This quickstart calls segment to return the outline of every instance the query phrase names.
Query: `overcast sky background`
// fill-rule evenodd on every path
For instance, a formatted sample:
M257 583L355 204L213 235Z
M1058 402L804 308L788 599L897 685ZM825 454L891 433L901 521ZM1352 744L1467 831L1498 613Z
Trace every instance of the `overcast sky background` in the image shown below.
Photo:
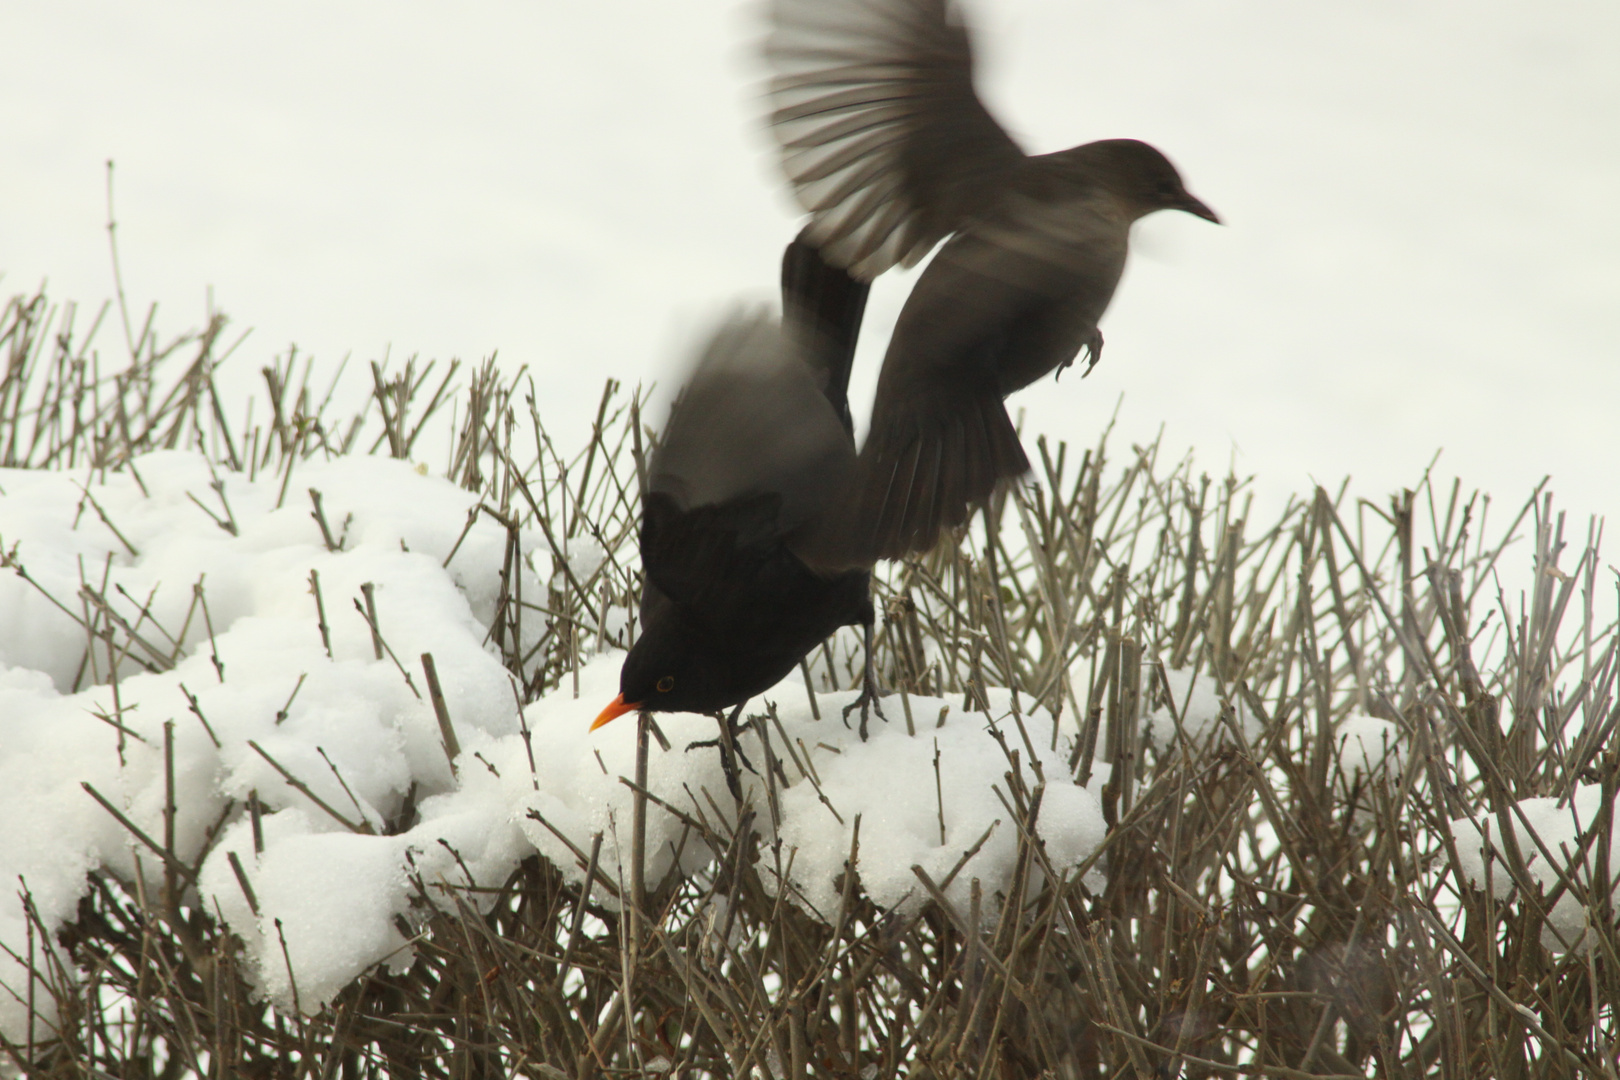
M585 430L605 376L632 382L669 370L672 355L734 297L769 298L781 250L798 221L758 127L758 7L729 0L477 0L452 6L400 0L226 4L165 0L141 4L6 3L0 92L0 293L28 292L48 277L52 296L93 305L111 294L103 161L116 158L119 240L131 304L157 302L167 332L201 323L206 292L253 336L232 361L246 377L291 343L333 365L343 356L499 357L534 371L547 418L570 443ZM979 42L982 92L997 115L1032 152L1112 135L1142 137L1163 149L1227 226L1162 213L1140 225L1131 265L1107 319L1105 360L1089 379L1037 384L1008 403L1027 409L1026 430L1090 444L1124 392L1121 434L1140 441L1163 426L1175 452L1190 445L1212 473L1233 462L1271 497L1353 475L1355 492L1382 501L1444 449L1438 470L1516 506L1548 472L1561 505L1578 515L1620 512L1620 7L1604 0L1300 3L1296 0L979 0L967 8ZM854 389L867 397L909 278L890 274L875 292Z

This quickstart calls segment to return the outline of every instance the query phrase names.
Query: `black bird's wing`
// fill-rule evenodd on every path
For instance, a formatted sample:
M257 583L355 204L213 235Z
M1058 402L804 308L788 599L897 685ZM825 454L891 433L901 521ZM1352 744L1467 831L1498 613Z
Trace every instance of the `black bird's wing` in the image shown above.
M773 72L767 91L772 131L781 145L783 165L799 201L813 216L805 236L834 263L867 282L895 264L914 265L941 239L990 202L1027 158L985 108L972 85L973 59L968 31L948 0L772 0L764 54Z
M648 578L673 600L715 612L727 606L723 592L748 578L785 549L814 569L827 564L819 549L830 511L847 502L855 465L854 447L797 341L774 319L763 315L738 315L725 322L705 347L674 405L661 442L651 457L642 521L642 556Z
M646 578L641 603L641 623L646 627L677 605L699 613L716 625L729 625L749 615L760 574L782 550L778 538L780 497L769 493L741 497L726 504L684 508L668 493L649 490L643 500L640 545Z
M798 335L805 358L823 381L823 391L847 433L854 434L847 394L848 384L870 287L868 282L857 280L846 271L828 263L803 232L788 245L783 256L781 282L784 325Z

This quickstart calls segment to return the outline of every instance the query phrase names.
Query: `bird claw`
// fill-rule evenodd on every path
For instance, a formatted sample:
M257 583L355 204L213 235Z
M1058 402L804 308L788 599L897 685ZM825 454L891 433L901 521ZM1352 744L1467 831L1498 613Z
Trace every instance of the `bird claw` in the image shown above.
M1081 348L1087 353L1087 363L1081 374L1082 379L1088 376L1100 360L1103 343L1103 337L1100 330L1095 329L1081 344ZM1079 349L1076 354L1062 361L1055 370L1054 381L1059 381L1064 370L1073 365L1079 354Z
M887 721L878 702L878 684L873 661L873 624L868 620L864 626L864 656L862 690L857 699L843 709L843 721L847 730L849 724L848 715L859 707L861 714L861 723L859 729L859 736L863 743L868 739L869 711L875 711L881 720Z
M859 728L859 737L863 742L867 740L869 716L871 712L875 712L877 716L887 722L887 717L882 712L874 681L865 684L860 695L850 704L843 709L843 718L846 728L849 726L849 715L858 708L861 714L861 720Z
M741 749L738 739L745 727L736 723L742 709L739 705L729 719L716 714L716 718L722 726L722 733L714 739L692 741L687 744L686 751L690 753L693 749L713 747L719 750L722 768L729 789L735 800L742 801L741 777L736 763L739 759L747 770L757 776L758 772Z
M1088 356L1088 362L1080 378L1086 378L1099 362L1103 346L1103 336L1100 329L1096 329L1085 344Z

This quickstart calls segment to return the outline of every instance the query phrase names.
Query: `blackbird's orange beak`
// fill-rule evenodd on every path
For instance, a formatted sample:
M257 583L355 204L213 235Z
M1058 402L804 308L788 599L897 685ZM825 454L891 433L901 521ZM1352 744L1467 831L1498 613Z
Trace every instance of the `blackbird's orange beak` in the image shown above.
M623 714L634 711L639 708L639 703L626 703L622 692L600 713L591 726L590 730L595 730Z

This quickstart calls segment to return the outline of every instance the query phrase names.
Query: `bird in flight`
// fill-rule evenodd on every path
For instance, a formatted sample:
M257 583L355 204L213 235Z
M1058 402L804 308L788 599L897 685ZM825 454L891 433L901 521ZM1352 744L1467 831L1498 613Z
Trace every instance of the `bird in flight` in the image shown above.
M1176 169L1157 149L1134 139L1107 139L1048 154L1027 155L989 113L974 89L972 39L957 7L942 0L771 0L764 51L771 74L766 90L769 124L794 195L811 217L803 235L829 263L866 282L895 265L912 266L945 240L904 303L881 369L868 437L860 453L845 539L851 558L894 558L933 547L942 528L957 526L1001 484L1030 467L1002 399L1054 370L1062 372L1084 348L1095 365L1104 344L1098 325L1123 274L1132 222L1159 209L1180 210L1218 224L1216 213L1187 191Z

